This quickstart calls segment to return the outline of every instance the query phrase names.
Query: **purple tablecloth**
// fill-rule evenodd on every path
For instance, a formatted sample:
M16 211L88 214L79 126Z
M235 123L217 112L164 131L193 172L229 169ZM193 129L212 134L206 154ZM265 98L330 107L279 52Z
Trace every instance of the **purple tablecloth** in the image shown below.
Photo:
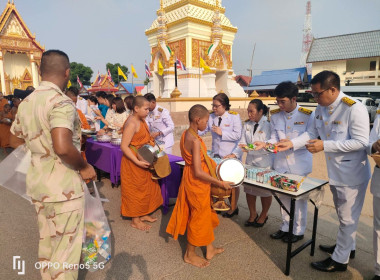
M88 138L86 144L86 150L85 152L87 160L90 164L110 174L111 183L118 184L120 177L120 170L121 160L123 155L120 147L111 145L110 143L102 143L95 141L91 138ZM163 199L163 211L165 215L168 211L169 205L169 198L173 198L177 197L182 174L180 168L176 162L184 160L182 158L174 155L168 155L172 171L169 176L163 179L159 180Z

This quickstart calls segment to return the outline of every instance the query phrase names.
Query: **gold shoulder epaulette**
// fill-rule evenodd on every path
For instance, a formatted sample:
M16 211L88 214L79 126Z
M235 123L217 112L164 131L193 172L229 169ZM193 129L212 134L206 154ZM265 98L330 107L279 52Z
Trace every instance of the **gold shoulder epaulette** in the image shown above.
M357 102L347 97L343 97L342 99L342 103L343 102L349 106L350 106L350 107L356 103Z
M380 114L380 110L377 110L377 114Z
M299 111L303 113L308 115L312 114L313 111L312 110L301 107L299 107L298 111Z
M272 114L276 114L280 112L281 111L278 107L278 109L271 110L270 113L270 114L274 115Z
M78 98L81 100L83 100L83 98L81 97Z
M248 119L243 122L249 122L251 120L249 119Z
M237 115L238 113L234 111L229 111L229 114Z
M209 114L213 114L214 112L215 111L211 110L210 109Z
M158 108L159 113L160 112L163 112L163 108Z

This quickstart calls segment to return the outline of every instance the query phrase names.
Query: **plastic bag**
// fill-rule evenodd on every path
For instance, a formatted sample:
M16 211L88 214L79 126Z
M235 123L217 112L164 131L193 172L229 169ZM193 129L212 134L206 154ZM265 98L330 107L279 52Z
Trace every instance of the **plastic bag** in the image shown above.
M0 185L13 192L19 195L25 199L31 202L31 198L26 195L26 175L28 170L31 163L31 153L29 149L25 145L21 145L18 147L3 160L0 163L1 176L0 177Z
M95 182L93 182L95 194L95 198L91 195L86 184L84 184L85 196L85 204L84 221L85 225L84 230L84 234L82 248L82 260L88 270L93 272L99 269L102 269L111 257L111 231L102 204Z

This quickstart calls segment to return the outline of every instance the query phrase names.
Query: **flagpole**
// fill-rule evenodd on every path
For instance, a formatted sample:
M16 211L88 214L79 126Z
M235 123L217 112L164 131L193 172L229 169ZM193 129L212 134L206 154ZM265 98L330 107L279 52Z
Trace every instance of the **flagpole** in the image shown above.
M133 84L133 82L134 74L132 73L132 95L134 93ZM134 65L132 64L131 64L132 66ZM130 70L132 71L132 69Z
M177 88L177 64L176 60L174 64L175 72L175 88Z

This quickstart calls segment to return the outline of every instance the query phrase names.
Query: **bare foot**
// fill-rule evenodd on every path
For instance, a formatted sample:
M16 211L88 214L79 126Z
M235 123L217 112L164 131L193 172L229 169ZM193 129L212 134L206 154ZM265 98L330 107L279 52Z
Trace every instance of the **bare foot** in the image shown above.
M144 231L150 231L148 230L152 227L151 226L146 224L139 218L132 218L131 226L134 228Z
M149 222L153 223L153 222L157 221L157 218L147 215L145 216L140 217L140 220L143 221Z
M211 260L212 258L218 254L220 254L224 252L224 248L218 248L212 245L208 246L207 245L207 249L206 258L207 260Z
M209 266L210 264L207 260L199 256L194 253L189 253L187 250L184 256L184 260L185 262L193 265L197 267L202 268Z

